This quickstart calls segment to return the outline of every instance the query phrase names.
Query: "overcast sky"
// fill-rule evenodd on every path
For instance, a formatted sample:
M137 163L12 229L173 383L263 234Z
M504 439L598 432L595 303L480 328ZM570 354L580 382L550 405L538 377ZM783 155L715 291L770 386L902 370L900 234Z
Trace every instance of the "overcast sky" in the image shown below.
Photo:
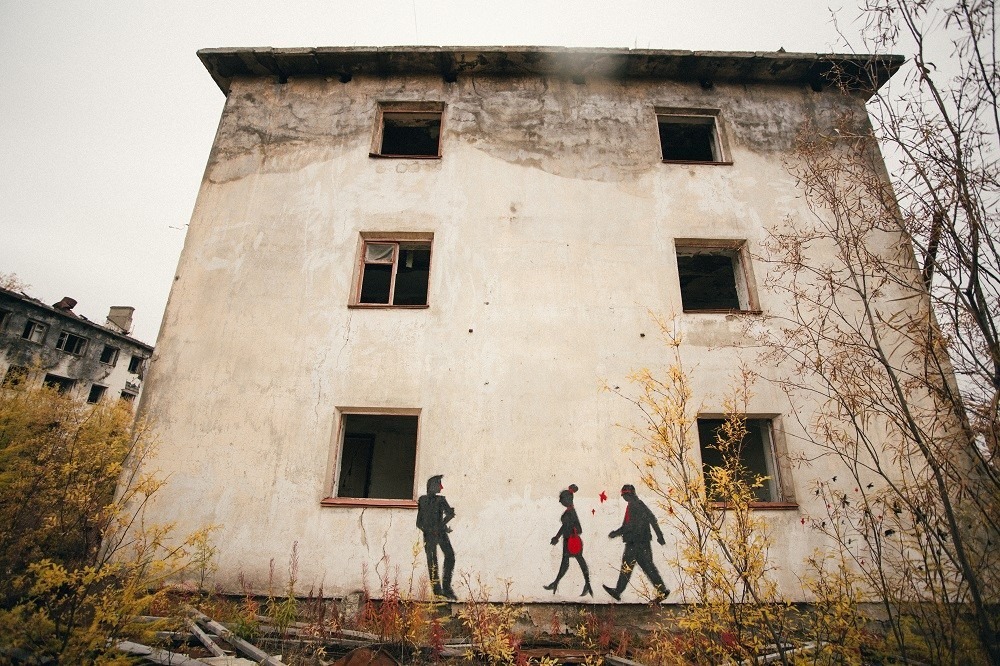
M195 55L198 48L244 46L538 45L713 50L824 52L845 50L831 19L831 9L839 11L840 30L853 39L859 30L854 1L790 0L649 0L552 2L544 0L478 2L474 0L252 1L0 0L0 233L0 273L15 273L31 286L28 293L50 304L67 295L80 301L74 311L103 324L109 305L136 306L134 336L154 343L224 98Z

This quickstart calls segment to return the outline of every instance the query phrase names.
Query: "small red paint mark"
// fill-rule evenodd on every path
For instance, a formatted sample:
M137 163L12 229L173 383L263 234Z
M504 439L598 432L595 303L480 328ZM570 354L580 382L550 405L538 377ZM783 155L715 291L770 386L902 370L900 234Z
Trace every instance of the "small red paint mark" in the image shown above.
M596 515L596 509L592 509L592 515Z
M608 500L607 499L607 495L605 491L601 491L600 495L599 496L600 502L603 503Z
M801 518L800 523L803 525L805 525L806 521L805 517Z

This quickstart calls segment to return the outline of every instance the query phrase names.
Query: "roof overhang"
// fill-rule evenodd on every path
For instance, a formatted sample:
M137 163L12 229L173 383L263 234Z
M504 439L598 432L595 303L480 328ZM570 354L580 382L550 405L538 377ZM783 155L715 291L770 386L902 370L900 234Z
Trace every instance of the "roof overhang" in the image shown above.
M397 47L344 47L280 48L262 47L201 49L197 54L222 91L227 94L234 79L244 77L274 77L281 81L302 77L337 77L346 82L356 75L392 76L397 75L439 75L450 81L464 75L503 76L557 76L569 78L654 79L682 81L760 83L792 85L809 85L817 89L829 86L835 79L850 90L872 94L903 64L904 58L898 55L857 55L772 52L735 52L514 46L510 47L455 47L401 46Z

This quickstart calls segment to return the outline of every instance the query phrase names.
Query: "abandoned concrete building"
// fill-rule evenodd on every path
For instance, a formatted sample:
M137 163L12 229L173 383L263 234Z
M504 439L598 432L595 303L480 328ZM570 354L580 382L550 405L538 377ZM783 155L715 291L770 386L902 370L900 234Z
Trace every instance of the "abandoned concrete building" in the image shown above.
M135 404L142 392L144 375L154 348L130 336L134 308L126 306L111 306L105 325L101 325L73 312L77 301L67 296L50 307L23 293L0 288L0 376L5 385L27 382L33 385L49 385L62 392L92 404L116 398Z
M623 545L606 537L640 513L644 490L622 426L640 421L634 406L600 386L623 384L635 369L662 367L667 353L649 312L673 316L681 330L703 439L718 425L723 391L735 367L756 354L741 345L747 321L783 305L764 288L765 268L754 261L770 223L812 214L783 162L806 126L826 131L841 114L865 115L864 102L901 64L862 56L500 47L208 49L198 55L227 98L173 285L141 410L156 421L162 446L149 464L169 477L169 488L148 507L147 520L175 522L181 531L216 525L217 584L236 592L238 574L264 590L272 559L280 572L295 546L300 587L340 596L389 578L462 598L464 578L478 579L525 601L577 600L583 584L587 602L640 601L637 590L616 588ZM758 385L752 398L747 464L768 476L757 505L779 537L772 551L782 583L796 596L795 566L819 544L802 520L812 509L807 476L789 464L802 445L784 392ZM668 589L678 582L666 563L674 544L668 529L639 568L659 570ZM574 565L560 588L550 583L563 558L580 556L582 532L590 578ZM852 91L826 85L833 66L859 75Z

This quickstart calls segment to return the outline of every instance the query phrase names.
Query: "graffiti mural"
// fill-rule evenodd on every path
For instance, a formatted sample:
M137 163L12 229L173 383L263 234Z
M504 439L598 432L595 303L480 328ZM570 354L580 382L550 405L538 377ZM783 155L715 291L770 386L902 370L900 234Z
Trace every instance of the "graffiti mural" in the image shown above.
M555 595L559 582L568 571L570 558L575 559L579 565L585 581L585 585L580 596L593 595L589 575L589 570L583 555L582 528L573 503L573 497L578 488L574 483L566 489L561 491L558 500L565 508L560 520L561 524L559 531L551 540L550 544L555 545L562 539L563 545L561 562L555 581L542 587L547 590L551 590Z
M621 488L621 495L627 504L622 526L608 534L611 540L620 536L625 544L619 578L616 587L603 586L607 593L616 600L620 600L621 595L626 588L634 569L638 566L654 586L657 601L666 598L669 593L653 561L651 545L652 532L655 531L658 544L665 545L665 539L654 515L645 503L636 496L634 486L627 484Z
M434 475L427 480L427 494L419 497L416 521L416 526L422 531L429 575L433 588L433 593L437 596L443 596L452 600L456 599L451 584L455 563L455 555L448 535L452 530L447 524L455 516L455 511L449 504L444 496L440 494L443 489L442 475ZM438 568L438 551L439 547L443 555L443 571Z

